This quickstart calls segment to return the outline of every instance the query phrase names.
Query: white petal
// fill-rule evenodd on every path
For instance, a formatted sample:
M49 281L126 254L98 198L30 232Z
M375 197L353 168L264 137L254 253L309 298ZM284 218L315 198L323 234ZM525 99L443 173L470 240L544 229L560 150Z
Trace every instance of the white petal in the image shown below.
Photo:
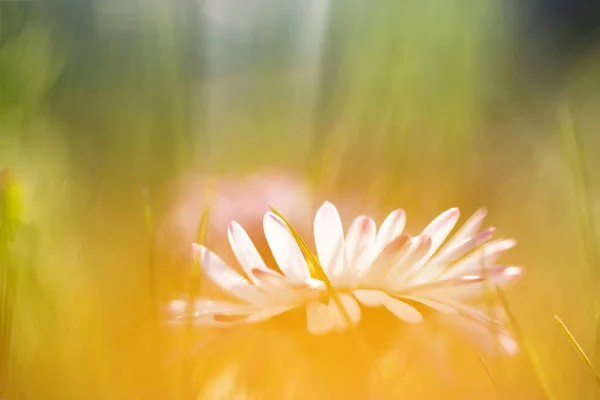
M333 299L329 299L328 308L329 317L331 320L333 327L334 331L340 331L344 330L347 326L347 324L343 314Z
M461 314L478 323L488 328L501 329L503 325L501 321L497 318L498 316L494 314L488 315L487 311L483 312L472 306L467 305L461 302L449 301L448 303L457 309Z
M510 355L514 355L518 353L519 347L515 339L512 335L508 334L499 334L498 336L498 340L502 348Z
M442 290L443 295L457 299L479 298L480 297L489 294L489 292L495 293L495 286L503 287L511 283L522 275L522 268L515 266L493 266L487 269L485 279L478 283L471 285L466 285L461 287L449 288ZM476 276L474 275L466 275L469 276ZM481 271L479 275L481 276Z
M408 288L410 294L439 299L444 302L447 300L460 300L473 297L480 297L486 293L486 280L478 275L468 275L462 277L431 282ZM491 290L494 287L490 286Z
M406 285L408 281L410 281L418 271L424 259L430 251L432 244L431 238L429 236L421 235L411 239L411 246L407 253L402 258L393 268L388 274L385 280L386 286L394 289L398 289Z
M451 247L458 244L462 242L468 238L475 235L479 230L481 226L483 221L487 215L487 210L483 208L480 208L467 220L451 239L446 243L445 247Z
M376 257L371 264L368 270L362 279L365 286L381 287L385 287L386 278L388 274L406 254L411 247L411 237L407 235L403 235L396 238L385 247Z
M264 215L263 224L266 238L272 253L279 267L288 278L293 281L302 281L311 277L304 257L296 241L284 221L274 214L270 212Z
M327 305L320 302L313 302L308 304L306 309L307 315L307 328L310 333L316 335L320 335L325 334L331 331L334 327L330 316L329 309Z
M214 316L210 316L195 318L192 323L196 326L209 326L222 328L229 327L245 322L245 320L241 319L237 321L231 322L218 321L214 319Z
M264 291L269 294L270 297L275 298L280 302L287 303L293 301L299 297L299 291L293 287L291 283L287 278L272 270L267 271L258 269L253 269L252 274L256 279L256 285Z
M321 290L325 290L326 288L326 284L322 281L317 279L311 278L304 280L304 284L306 284L309 288L314 289Z
M254 307L249 306L246 304L238 304L226 301L213 300L207 299L198 299L194 301L193 308L194 315L197 316L205 315L223 312L244 312Z
M250 282L236 272L212 252L201 245L194 244L193 247L195 256L199 260L201 268L209 279L222 289L231 294L254 305L264 305L272 303L266 295L250 284Z
M177 315L168 322L180 325L186 324L191 320L194 325L209 325L226 326L237 323L243 322L245 318L256 310L256 306L251 306L247 304L238 304L225 301L221 301L204 299L199 299L194 302L194 311L190 313L186 312L182 314ZM231 321L218 321L214 319L222 316L231 317Z
M419 273L419 276L415 279L415 283L422 283L433 280L446 270L450 264L484 243L491 239L495 232L495 228L490 228L475 235L452 247L445 246L443 250L441 251L428 262L426 264Z
M440 276L440 279L446 279L460 276L466 274L471 274L475 271L481 271L482 268L491 266L502 254L516 245L516 241L511 239L502 239L489 242L462 260L458 262L447 271Z
M346 266L339 278L338 286L345 286L352 287L358 283L361 277L365 275L373 259L374 255L376 232L376 223L369 217L362 216L355 219L348 231L345 244L346 250Z
M271 309L262 310L251 315L247 317L247 322L252 323L256 323L265 321L283 313L291 309L291 306L278 306L280 307L269 308Z
M459 313L455 308L444 303L439 301L420 296L401 296L404 298L412 300L420 303L442 313L447 314L453 315Z
M316 248L319 261L329 279L333 280L342 273L344 266L344 261L345 245L343 228L341 220L337 210L333 204L326 202L319 208L316 214L314 224L314 235Z
M443 253L429 261L432 263L436 263L446 265L455 261L492 238L495 232L495 228L490 228L466 239L462 242L450 247L445 247Z
M351 322L355 325L360 321L361 315L360 307L354 298L349 294L340 294L339 297L341 303L344 310L343 310L349 318ZM333 320L336 328L345 328L347 325L346 320L342 311L334 300L335 299L330 299L329 304L329 310Z
M255 269L268 270L268 269L258 251L250 238L244 229L237 222L233 221L229 225L228 232L228 236L230 243L233 252L246 274L252 282L257 283L256 279L251 272Z
M359 289L352 291L357 300L363 305L367 307L377 307L382 306L385 298L388 297L385 293L377 290L372 290Z
M488 352L496 352L499 346L505 352L510 355L518 353L518 346L511 334L507 331L503 329L501 324L496 321L491 320L482 322L481 320L470 318L472 317L463 318L454 316L444 320L444 325L451 327L460 331L460 333L468 337L471 342L479 346L484 350Z
M405 226L406 220L406 215L404 210L398 209L389 214L382 224L376 238L376 252L380 252L394 239L401 235Z
M402 320L409 323L418 323L422 321L423 317L421 313L416 309L408 304L397 299L387 296L383 301L383 305L391 312L397 317Z
M452 208L439 215L423 230L422 234L431 237L431 247L428 254L429 256L435 253L445 240L456 224L460 215L458 208ZM422 262L426 262L425 258Z
M185 300L180 299L176 299L169 302L168 309L169 312L175 315L181 314L185 314L187 312L188 308L188 302Z

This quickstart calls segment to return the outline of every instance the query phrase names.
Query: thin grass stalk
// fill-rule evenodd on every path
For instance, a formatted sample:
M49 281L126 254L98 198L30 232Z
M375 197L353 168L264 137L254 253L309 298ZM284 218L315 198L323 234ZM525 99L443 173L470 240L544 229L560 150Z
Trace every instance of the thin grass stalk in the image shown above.
M537 353L529 340L525 336L509 306L508 302L500 287L496 286L497 295L507 315L516 339L520 347L524 349L528 359L539 381L546 398L550 400L558 400L558 398L552 391L548 379L544 373L542 365L543 365Z
M151 306L151 317L154 325L153 328L156 335L158 328L158 321L157 317L158 307L157 284L155 252L155 239L153 219L153 213L151 204L150 195L148 188L143 188L142 193L143 194L144 208L146 230L148 241L148 253L149 259L148 263L149 273L150 298Z
M159 308L159 304L157 284L157 271L155 251L155 236L153 216L153 212L151 204L150 192L148 188L144 187L142 191L146 231L148 243L148 269L150 304L151 339L151 346L158 359L162 361L163 351L160 339L160 325L158 316ZM161 377L162 375L160 366L152 367L152 377L158 391L159 395L164 393L164 389L162 385Z
M477 356L480 363L485 371L497 394L500 399L504 398L501 391L497 381L492 372L488 364L482 355L478 353Z
M590 181L585 154L573 118L570 106L566 104L560 109L560 131L565 153L570 170L575 208L581 241L584 247L584 256L589 267L595 294L593 307L596 318L600 313L600 297L598 293L600 286L600 254L597 247L600 243L598 239L598 232L596 226L590 187ZM596 322L594 338L594 359L597 364L600 360L600 331Z
M576 128L570 104L563 105L559 112L560 132L565 154L570 171L577 223L584 252L585 260L589 268L595 294L593 301L593 310L596 320L594 326L594 345L593 354L595 363L600 362L600 327L599 323L600 309L600 297L597 293L600 289L600 254L597 248L599 242L591 196L589 172L587 166L587 162L578 132ZM597 398L600 393L599 388L595 386L593 398Z
M183 347L184 354L181 369L181 387L184 398L194 398L191 383L193 375L191 357L194 352L193 328L194 300L201 290L201 272L202 270L199 258L192 260L187 287L187 314L192 317L186 319L184 334ZM210 206L205 206L202 212L198 227L196 239L196 244L204 244L206 240L210 215Z
M271 205L270 210L276 215L282 219L292 234L294 238L312 267L311 269L315 274L317 279L322 280L326 285L328 293L334 301L339 310L342 314L345 321L362 351L367 362L371 365L372 369L377 375L380 380L382 387L385 387L385 381L383 376L375 359L368 346L353 323L338 294L317 258L312 253L302 238L288 221Z
M15 236L21 217L19 212L22 206L17 183L9 171L0 171L0 259L1 291L0 358L0 394L5 398L11 398L16 387L15 376L10 366L14 356L12 338L14 312L17 301L16 291L18 278L18 271L13 261L10 248Z
M575 349L582 359L590 371L594 375L597 385L600 385L600 375L589 358L584 351L570 331L561 319L555 314L554 318L561 328L566 335L574 349Z

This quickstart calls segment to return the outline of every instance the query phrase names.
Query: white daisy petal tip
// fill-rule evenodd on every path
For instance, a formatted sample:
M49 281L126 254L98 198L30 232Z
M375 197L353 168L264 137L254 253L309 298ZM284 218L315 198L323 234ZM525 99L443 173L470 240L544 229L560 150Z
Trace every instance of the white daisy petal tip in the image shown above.
M457 221L460 216L460 209L456 207L454 207L447 210L439 216L443 216L445 221L456 219Z
M170 301L167 307L169 312L176 315L185 313L187 311L188 305L187 301L180 299L177 299Z
M432 237L426 234L422 234L415 237L411 240L412 244L415 248L418 247L424 246L425 247L430 246L432 242Z
M272 211L267 211L264 216L263 221L269 220L269 219L274 221L278 223L287 228L287 225L283 219L278 215Z
M395 219L405 219L406 217L406 211L403 209L396 209L389 214L392 215L393 215Z
M507 266L509 267L505 267L503 271L503 275L509 278L514 278L521 277L523 274L523 268L516 266Z
M516 355L519 351L519 347L517 343L513 337L509 335L500 335L499 334L498 341L503 349L505 350L507 354L512 356Z
M363 215L356 218L359 224L360 229L362 233L376 229L376 225L373 219L367 216Z
M239 223L237 221L233 220L228 224L228 234L234 234L237 229L241 228L243 229Z
M486 229L481 233L484 233L486 238L491 238L496 232L496 228L494 227L490 227Z
M328 201L325 201L318 209L316 213L316 217L317 216L324 214L330 215L333 214L338 214L338 211L336 206L332 203Z
M487 217L488 213L488 212L487 208L483 207L479 207L475 212L473 216L479 218L479 219L483 219Z

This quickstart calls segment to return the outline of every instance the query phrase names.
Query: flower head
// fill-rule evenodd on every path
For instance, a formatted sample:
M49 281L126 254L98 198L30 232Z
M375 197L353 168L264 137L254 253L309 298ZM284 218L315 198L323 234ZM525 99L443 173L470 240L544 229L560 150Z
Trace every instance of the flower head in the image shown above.
M337 295L333 299L325 281L321 279L303 253L285 221L268 211L262 220L265 236L277 265L278 270L267 267L245 230L235 221L228 226L228 237L232 250L244 273L240 274L202 245L193 244L194 253L207 277L232 297L231 301L208 299L197 300L194 306L196 323L205 324L228 324L263 321L295 308L305 308L309 333L320 334L343 330L360 322L363 307L384 307L399 319L408 323L420 323L423 319L423 308L463 318L498 333L509 350L514 346L499 321L478 310L477 306L487 292L486 285L503 287L521 274L521 267L496 265L498 257L516 244L514 240L492 240L494 228L480 230L486 212L480 209L448 240L450 234L459 219L459 210L455 208L446 211L433 220L420 234L413 237L404 233L406 217L404 210L395 210L385 219L378 230L374 221L366 216L357 216L345 234L337 208L328 201L317 210L314 222L314 239L318 262ZM184 303L173 303L182 316Z

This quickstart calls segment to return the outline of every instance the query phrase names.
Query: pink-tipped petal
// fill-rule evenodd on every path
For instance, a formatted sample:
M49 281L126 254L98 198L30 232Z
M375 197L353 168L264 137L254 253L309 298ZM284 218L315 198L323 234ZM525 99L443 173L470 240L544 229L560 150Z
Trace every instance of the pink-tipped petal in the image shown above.
M459 276L470 273L477 270L481 271L483 267L487 268L495 263L498 258L504 253L516 245L516 241L511 239L502 239L492 241L484 245L454 265L440 276L440 279L445 279Z
M519 347L515 339L512 335L508 334L499 334L498 337L498 341L500 345L507 354L511 355L515 355L519 352Z
M229 224L228 232L228 236L232 250L241 266L251 281L257 283L256 279L253 275L251 271L255 269L267 270L268 269L258 251L250 238L244 229L237 222L233 221Z
M296 241L285 223L275 214L269 212L264 216L263 223L266 238L272 253L279 267L282 271L291 281L298 282L310 278L310 274L304 257Z
M251 273L255 276L257 281L256 285L269 295L271 297L283 303L288 303L296 299L299 293L292 287L290 283L285 277L274 271L268 271L257 269L253 269Z
M376 252L380 252L393 240L402 234L406 221L406 214L404 210L398 209L389 214L382 224L377 234L376 241Z
M452 263L491 239L495 232L495 228L490 228L475 235L452 247L446 247L424 265L415 281L417 283L427 282L436 278Z
M430 237L425 235L421 235L412 239L410 249L391 270L385 279L385 286L398 289L404 286L417 274L424 259L430 251L432 245L432 241Z
M408 235L401 235L390 242L376 257L371 264L370 267L362 279L361 279L365 286L383 287L385 282L386 277L389 273L407 253L411 248L411 244L412 238Z
M266 295L250 284L250 282L236 272L212 252L201 245L193 244L195 256L199 261L201 267L204 273L209 279L226 292L253 305L266 305L272 303Z
M482 225L483 221L487 215L487 211L485 208L481 208L476 211L446 243L445 247L452 247L464 241L470 237L475 235L480 229Z
M345 244L343 226L338 212L334 205L326 201L319 209L316 214L314 224L314 235L317 254L322 267L329 278L333 281L341 274L344 268L344 262Z
M434 254L446 239L456 224L460 215L459 208L452 208L441 214L436 218L423 230L422 234L431 237L432 244L428 254L430 255Z
M338 285L351 287L359 283L361 277L365 275L373 260L375 247L376 225L374 221L368 217L362 216L355 219L348 231L345 244L346 250L346 264L345 268L341 274Z
M430 282L414 286L407 289L411 295L416 295L439 299L445 299L460 300L483 296L486 292L486 279L479 275L467 275L462 277Z

